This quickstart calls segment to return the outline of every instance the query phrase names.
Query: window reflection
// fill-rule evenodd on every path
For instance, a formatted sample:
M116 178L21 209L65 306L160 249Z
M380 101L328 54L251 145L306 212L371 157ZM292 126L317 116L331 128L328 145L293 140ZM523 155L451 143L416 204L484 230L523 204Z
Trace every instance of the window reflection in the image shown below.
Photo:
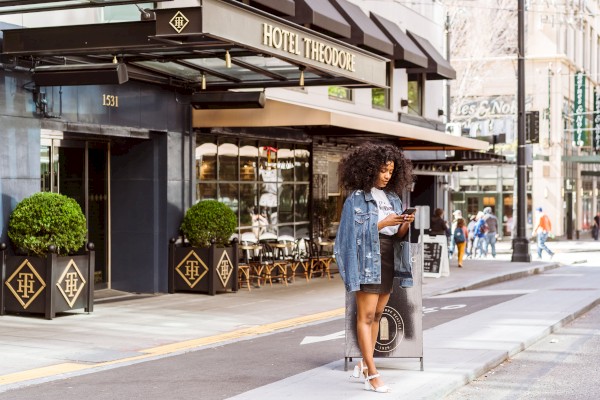
M225 140L221 140L218 147L219 173L219 179L233 181L237 180L238 164L237 166L238 156L238 147L236 143L236 139L227 139Z
M288 235L298 237L308 234L308 205L310 166L310 151L308 145L284 143L280 144L276 141L257 140L226 137L198 136L196 155L197 200L216 199L227 205L238 214L239 232L259 237Z
M310 151L306 148L301 147L297 147L294 152L295 158L294 162L295 168L295 173L296 181L309 181L310 171Z
M309 220L309 213L308 209L309 199L309 194L310 192L308 184L303 184L295 186L295 221Z
M216 163L217 147L215 143L208 142L202 144L196 148L196 177L198 181L215 180L216 178L217 165Z

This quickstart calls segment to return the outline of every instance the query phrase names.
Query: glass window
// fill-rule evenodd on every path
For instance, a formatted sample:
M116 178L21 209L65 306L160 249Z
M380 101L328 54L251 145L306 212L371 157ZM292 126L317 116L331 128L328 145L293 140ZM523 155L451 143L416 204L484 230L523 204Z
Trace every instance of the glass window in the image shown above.
M423 115L422 104L422 75L418 74L408 74L408 113L415 115Z
M257 169L259 152L256 141L240 141L240 146L239 150L240 158L240 181L256 181L257 177Z
M293 148L280 148L277 152L277 168L281 169L281 174L283 181L288 182L292 182L294 179L294 153Z
M296 185L295 192L295 217L296 221L303 221L309 220L309 211L308 213L309 197L310 193L308 184L300 184Z
M220 140L218 148L218 157L219 163L218 167L219 173L219 179L223 180L236 181L238 177L238 148L236 139L226 139L224 140Z
M388 110L390 109L390 101L389 96L390 90L381 88L373 88L372 91L372 107L377 108Z
M252 218L259 214L258 203L258 189L256 183L243 183L239 185L240 191L240 226L251 226L255 224L258 226L258 222L257 218Z
M281 188L279 208L279 222L284 223L293 222L294 220L293 210L294 200L294 184L282 184Z
M328 89L329 98L339 100L352 101L353 99L353 93L352 89L347 88L338 86L330 86Z
M308 182L310 179L310 151L307 149L309 148L297 146L294 152L295 156L294 160L295 172L296 181L303 181Z
M209 141L203 143L197 147L195 156L196 160L196 177L197 181L205 181L216 180L217 164L216 165L217 146L214 142Z
M238 212L238 205L239 207L238 198L238 185L236 184L228 183L224 184L222 182L219 186L219 196L218 200L223 203L233 210L237 216Z
M206 200L210 199L215 201L217 198L217 187L216 183L199 183L197 186L197 192L196 196L198 201Z
M219 138L198 134L198 144L196 149L197 189L196 196L197 200L216 199L228 205L238 216L239 233L254 233L257 237L269 233L277 235L287 234L298 237L298 227L308 235L309 214L308 209L310 189L310 146L273 141L244 139L224 136Z

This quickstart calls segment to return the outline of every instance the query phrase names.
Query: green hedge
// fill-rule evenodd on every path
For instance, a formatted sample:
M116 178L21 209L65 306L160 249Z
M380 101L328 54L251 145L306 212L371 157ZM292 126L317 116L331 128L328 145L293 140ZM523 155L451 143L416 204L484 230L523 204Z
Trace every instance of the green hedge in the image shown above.
M85 243L87 234L86 219L78 203L74 200L66 196L56 193L40 192L22 200L11 213L8 228L8 235L17 250L41 256L47 254L49 245L56 246L58 254L65 255L79 250Z
M204 200L194 205L188 209L184 217L181 227L182 232L193 246L200 247L206 247L210 246L211 239L214 239L217 245L223 246L229 243L231 236L235 233L237 225L237 216L228 206L215 200Z

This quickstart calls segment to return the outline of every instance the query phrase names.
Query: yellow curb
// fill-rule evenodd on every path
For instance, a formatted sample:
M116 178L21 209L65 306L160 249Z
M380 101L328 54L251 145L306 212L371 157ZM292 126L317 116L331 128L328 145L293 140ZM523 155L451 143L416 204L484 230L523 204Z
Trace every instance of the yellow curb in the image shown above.
M309 323L316 322L336 317L343 316L345 312L345 308L339 308L334 310L290 319L272 323L225 333L202 338L194 339L146 349L139 351L142 355L98 363L91 364L63 363L0 376L0 386L11 384L63 374L128 362L141 360L160 355L165 355L176 352L246 337L264 334Z

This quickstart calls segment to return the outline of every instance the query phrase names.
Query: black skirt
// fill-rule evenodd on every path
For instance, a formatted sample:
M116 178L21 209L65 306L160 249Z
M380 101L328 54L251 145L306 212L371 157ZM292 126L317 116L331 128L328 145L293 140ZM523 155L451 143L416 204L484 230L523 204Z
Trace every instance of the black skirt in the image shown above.
M394 248L393 246L394 240L392 236L379 234L381 258L381 284L360 284L360 290L367 293L386 294L393 292L394 264Z

